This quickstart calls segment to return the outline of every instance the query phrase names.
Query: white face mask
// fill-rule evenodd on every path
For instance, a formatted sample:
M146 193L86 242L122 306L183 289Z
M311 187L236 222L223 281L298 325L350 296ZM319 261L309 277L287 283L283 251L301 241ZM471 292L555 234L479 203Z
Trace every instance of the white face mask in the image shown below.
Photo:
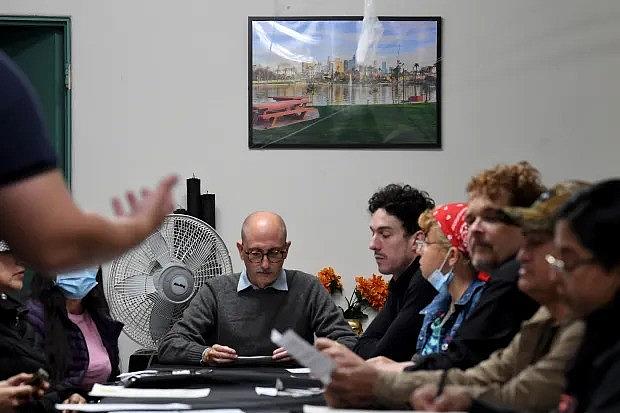
M453 267L447 273L443 273L442 270L446 263L450 252L449 250L442 263L439 268L435 269L430 275L427 279L433 286L438 292L444 284L449 284L453 277Z

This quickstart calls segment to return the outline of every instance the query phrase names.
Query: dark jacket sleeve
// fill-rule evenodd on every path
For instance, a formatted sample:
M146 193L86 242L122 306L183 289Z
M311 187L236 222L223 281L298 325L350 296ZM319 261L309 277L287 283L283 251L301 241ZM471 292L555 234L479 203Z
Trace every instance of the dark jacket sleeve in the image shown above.
M366 359L378 356L384 356L396 361L409 361L416 350L416 341L424 318L419 312L430 303L436 294L436 290L418 273L413 276L409 285L400 310L396 311L396 304L390 296L384 308L378 314L362 336L354 349L357 354Z
M618 384L620 377L620 362L618 357L620 352L616 351L613 358L599 360L595 361L595 369L600 372L604 372L604 376L597 388L593 391L586 413L615 413L620 412L620 387ZM601 363L602 360L606 363Z
M507 346L520 328L522 322L530 318L538 307L536 303L518 289L516 279L497 278L489 281L482 295L478 304L468 319L464 321L445 353L436 353L423 357L417 361L415 366L407 367L406 371L425 370L433 370L453 368L467 369L488 358L493 351Z

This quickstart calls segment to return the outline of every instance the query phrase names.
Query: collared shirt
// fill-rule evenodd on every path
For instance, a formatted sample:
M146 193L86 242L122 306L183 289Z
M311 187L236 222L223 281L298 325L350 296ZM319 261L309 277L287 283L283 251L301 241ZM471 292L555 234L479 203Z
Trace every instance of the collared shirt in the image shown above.
M418 364L406 368L406 371L447 369L453 367L464 369L471 367L486 359L495 350L506 347L520 328L522 322L530 318L538 308L538 303L519 290L517 286L519 263L514 256L492 271L490 279L485 286L478 303L462 326L452 339L446 352L433 354L422 358Z
M282 291L288 291L288 286L286 277L286 273L283 268L280 273L274 282L265 288L271 288ZM251 283L247 275L247 271L245 269L240 273L239 281L237 287L237 293L251 287L256 290L261 288Z
M447 350L450 342L462 324L467 318L478 302L482 293L485 282L475 278L454 305L455 309L454 314L448 315L452 300L448 287L448 282L443 285L437 295L429 305L419 312L424 316L424 320L418 338L416 346L416 351L422 356ZM445 316L449 319L444 320Z

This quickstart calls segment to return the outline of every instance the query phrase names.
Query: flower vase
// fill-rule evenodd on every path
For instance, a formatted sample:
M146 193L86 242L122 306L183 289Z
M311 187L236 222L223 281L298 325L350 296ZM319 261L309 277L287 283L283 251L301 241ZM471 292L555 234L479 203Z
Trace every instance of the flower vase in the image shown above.
M350 319L346 319L346 320L350 326L353 331L357 336L361 336L363 332L362 322L360 318L348 318Z

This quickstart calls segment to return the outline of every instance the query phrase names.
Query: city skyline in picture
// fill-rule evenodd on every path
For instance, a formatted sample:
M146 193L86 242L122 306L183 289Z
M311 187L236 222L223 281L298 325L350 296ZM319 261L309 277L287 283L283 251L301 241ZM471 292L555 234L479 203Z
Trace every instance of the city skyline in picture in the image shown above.
M299 70L303 63L323 65L329 61L354 59L363 25L361 20L272 20L256 21L252 21L252 64L266 67L289 66ZM376 45L367 58L363 65L381 67L384 61L386 66L392 68L396 66L398 60L408 66L418 63L421 67L435 65L437 58L437 22L424 20L385 20L380 22L383 32Z
M360 17L248 17L248 146L252 149L293 148L441 148L441 17L381 17L365 21Z

